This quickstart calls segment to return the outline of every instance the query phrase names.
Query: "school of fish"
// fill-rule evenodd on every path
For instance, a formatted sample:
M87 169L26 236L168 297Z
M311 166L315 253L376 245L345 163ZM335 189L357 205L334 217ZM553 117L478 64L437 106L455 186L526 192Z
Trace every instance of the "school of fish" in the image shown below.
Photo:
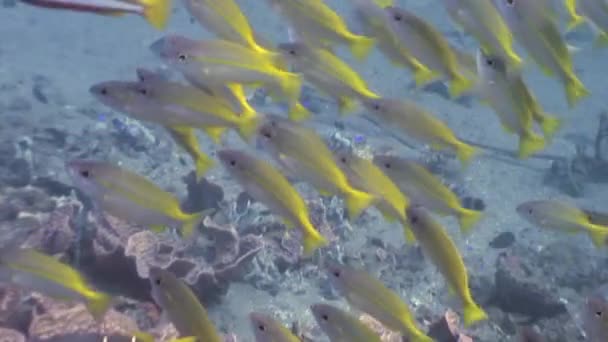
M308 182L321 196L336 196L343 199L346 214L353 223L364 211L374 208L388 221L402 225L405 243L418 244L459 300L465 327L485 321L489 316L471 295L468 272L458 247L436 216L456 217L463 235L469 234L482 218L482 212L465 208L456 194L421 163L398 155L376 154L371 159L346 150L331 151L323 137L305 122L314 119L299 98L304 83L336 102L341 115L370 114L387 130L393 130L435 150L454 154L465 169L482 151L463 140L431 110L405 98L388 98L370 88L362 76L334 52L341 46L348 48L355 61L363 61L376 47L395 67L408 68L418 88L438 79L446 82L453 99L469 94L492 108L505 131L518 137L517 157L527 158L543 150L563 124L559 118L546 112L521 75L533 63L563 86L565 103L572 108L590 94L573 67L574 48L565 43L561 23L570 31L586 21L595 29L598 46L608 43L608 2L601 0L564 0L561 13L550 0L441 0L455 27L478 41L478 50L468 52L455 47L431 22L391 0L355 0L349 1L364 32L353 33L343 17L322 0L266 0L292 31L292 40L278 43L266 41L253 28L235 0L183 0L186 9L215 39L197 40L171 33L152 43L149 49L163 62L180 73L186 82L178 82L143 68L134 71L132 80L108 80L91 86L89 94L110 108L133 118L162 126L192 159L198 180L214 167L221 167L255 200L263 204L290 229L298 229L305 258L329 243L311 221L306 201L289 180ZM184 239L195 239L201 220L211 212L184 213L177 198L145 177L120 166L97 160L70 160L65 166L75 185L92 200L95 210L144 226L158 233L174 227ZM10 282L59 299L84 302L95 319L101 320L112 303L112 296L94 289L76 269L33 249L9 248L0 252L0 281ZM408 300L365 271L336 263L324 267L328 279L353 310L364 312L412 342L432 342L408 304ZM181 342L223 341L222 336L191 289L172 273L153 267L149 277L153 298L177 329ZM565 232L587 234L598 249L608 244L608 217L556 200L531 199L513 210L535 226ZM29 5L105 15L138 14L159 30L166 27L172 7L171 0L21 0ZM380 342L380 337L348 310L326 303L315 303L309 309L322 331L334 342ZM256 342L302 341L300 337L267 313L251 312L249 317ZM608 338L608 307L604 298L589 298L588 334L603 342ZM216 145L221 145L225 134L233 129L247 144L256 144L266 154L219 146L214 159L202 150L196 133L200 130ZM285 113L260 113L248 103L247 91L264 88L273 100L286 106ZM133 331L134 341L154 341L147 333ZM527 53L519 55L515 48L516 43ZM521 336L537 333L526 329Z

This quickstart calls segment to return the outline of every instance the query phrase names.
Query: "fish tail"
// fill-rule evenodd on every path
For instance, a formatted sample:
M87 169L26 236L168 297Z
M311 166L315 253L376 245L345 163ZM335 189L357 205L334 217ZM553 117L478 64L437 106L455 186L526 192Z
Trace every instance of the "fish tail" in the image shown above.
M195 170L196 178L197 182L201 180L201 179L212 166L213 168L214 162L212 158L211 158L206 154L202 152L201 152L197 154L195 161Z
M553 116L546 114L544 114L541 122L540 123L541 128L545 137L547 140L551 140L555 134L559 129L561 126L561 120Z
M144 15L147 21L154 27L160 30L165 29L171 9L171 0L141 0L145 7L144 11Z
M305 231L303 235L304 235L303 241L304 257L310 257L318 249L328 244L327 239L320 234L314 227L312 227Z
M474 83L470 80L463 76L459 74L453 78L449 87L449 93L452 98L458 98L473 87Z
M480 321L488 319L487 313L476 303L472 299L464 305L463 312L464 324L466 328L473 324Z
M367 208L371 206L375 199L375 197L365 192L353 189L347 193L345 200L349 217L349 219L353 220L359 217L362 212Z
M194 233L198 230L198 228L202 221L209 214L208 210L200 213L192 214L187 216L183 223L181 231L181 235L185 238L192 238Z
M242 138L242 139L246 141L250 141L252 136L254 135L258 127L260 119L257 115L251 115L249 116L243 117L238 127L239 134Z
M416 238L411 228L407 224L403 224L403 230L406 242L408 245L412 245L416 242Z
M533 132L530 132L521 137L520 136L518 157L521 159L525 159L537 152L545 148L545 141L543 137L539 136Z
M574 29L584 22L584 18L576 12L576 0L565 0L565 6L569 16L570 16L570 19L567 25L567 31L570 31Z
M598 248L606 246L608 242L608 227L596 227L590 228L588 231L594 245Z
M457 145L456 153L457 157L463 166L467 166L470 162L473 157L478 153L478 149L468 144L461 142Z
M572 75L567 78L565 85L566 89L567 100L570 107L574 107L581 99L589 95L590 93L586 88L584 84L575 76L577 75Z
M295 103L299 100L301 91L302 80L300 75L294 73L288 72L282 72L279 77L280 87L283 94L287 99L291 103Z
M358 36L351 42L351 52L356 59L360 61L365 60L371 51L375 44L375 40L371 38L363 36Z
M289 112L288 115L291 121L296 121L296 122L305 120L309 118L311 114L310 114L309 110L305 107L298 101L292 106L291 107Z
M208 126L206 127L201 127L201 128L206 134L215 144L219 144L221 143L221 139L223 134L227 128L223 127Z
M414 81L416 85L416 87L420 87L424 86L433 81L437 79L438 75L437 73L432 71L426 67L422 65L417 65L413 71L414 77Z
M468 209L463 207L461 211L460 209L459 217L460 229L462 234L469 234L472 229L477 223L481 219L483 212L475 210Z
M97 321L101 321L112 303L112 297L104 293L96 292L88 298L87 305L88 310L95 319Z

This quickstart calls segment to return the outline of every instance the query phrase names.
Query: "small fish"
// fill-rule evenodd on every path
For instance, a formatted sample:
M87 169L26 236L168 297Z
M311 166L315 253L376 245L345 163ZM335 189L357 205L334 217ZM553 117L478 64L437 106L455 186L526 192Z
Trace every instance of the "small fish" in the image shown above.
M463 315L465 326L469 326L477 322L488 319L488 317L484 310L475 302L470 292L467 270L457 247L440 223L434 219L428 211L420 206L410 206L407 211L407 216L417 240L422 248L426 256L430 258L443 276L445 280L460 299L463 305Z
M582 324L583 329L589 342L601 342L608 341L608 300L604 292L605 288L600 288L585 298L581 314Z
M267 315L260 313L254 312L249 315L252 328L255 336L256 342L301 342L301 339L297 337L288 329L279 322Z
M586 18L587 18L598 33L595 43L595 45L605 47L608 43L608 5L605 1L589 0L578 0L578 11ZM572 26L576 26L577 22L575 18L570 25ZM575 2L571 0L567 2ZM579 16L580 19L584 17Z
M338 102L342 114L349 113L356 109L356 104L355 100L360 97L371 98L377 98L380 96L368 88L366 83L357 72L352 69L349 65L336 56L331 52L325 49L316 47L311 47L303 43L297 43L285 43L279 44L279 50L282 51L285 57L294 67L295 71L300 72L306 81L313 85L324 93L329 95Z
M507 132L519 135L519 149L518 156L523 159L543 149L546 143L544 139L535 132L533 128L533 109L531 109L529 100L523 97L524 92L516 87L520 84L518 79L511 74L503 60L497 56L484 54L481 50L478 50L477 57L477 63L479 78L479 82L476 94L483 101L491 106L498 116L503 127Z
M164 29L171 11L171 0L134 0L130 1L110 0L22 0L22 2L39 7L64 10L93 13L103 15L120 15L130 13L143 16L152 26L158 29Z
M270 4L276 9L289 21L291 28L297 32L298 36L303 37L306 43L314 43L318 42L324 48L331 44L343 44L349 46L353 55L360 60L365 59L375 44L374 40L370 38L352 33L348 28L342 18L323 1L315 0L311 1L291 0L269 0Z
M390 20L386 14L383 8L379 5L377 0L352 0L358 16L361 20L366 34L376 40L376 46L392 64L407 67L413 74L414 80L417 86L422 86L436 80L439 75L430 70L416 59L412 55L403 45L397 44L389 25ZM388 1L390 2L384 7L392 5L392 1Z
M402 301L398 294L388 288L379 280L371 276L366 271L356 270L343 265L330 265L327 269L330 282L341 294L347 300L350 305L372 316L389 329L399 332L408 337L410 342L434 342L418 326L414 317L406 303Z
M407 196L403 194L396 184L377 166L372 161L347 152L337 151L335 155L338 164L346 174L349 181L352 185L376 197L376 201L375 206L382 214L387 221L392 222L397 220L402 224L404 231L404 235L408 243L413 243L415 240L414 236L408 226L406 217L405 210L409 205L410 201Z
M546 1L498 0L497 6L517 39L540 68L548 75L558 77L563 85L569 107L575 106L580 100L589 95L589 92L575 73L571 55L569 49L560 32L551 11L547 9Z
M259 45L255 38L255 34L249 23L247 18L238 5L235 0L224 0L220 1L214 0L185 0L184 2L187 9L207 31L213 33L220 39L231 41L244 45L262 54L273 54L269 50Z
M323 331L329 338L330 342L381 342L380 337L370 328L364 324L356 317L334 306L326 304L313 304L310 308L314 318Z
M409 51L415 59L419 61L432 71L440 73L444 78L450 82L449 92L452 97L456 98L460 96L474 85L473 81L466 78L459 69L458 60L456 54L452 50L448 42L439 31L423 19L408 11L402 8L390 6L385 8L386 14L390 20L389 24L394 36L398 43Z
M259 119L255 112L238 115L232 111L231 106L221 99L207 93L195 87L169 81L153 79L142 82L131 82L113 81L98 83L90 88L90 93L103 103L114 108L122 108L124 112L138 119L161 124L166 127L186 127L197 128L205 131L214 142L219 143L224 132L228 127L236 129L244 140L249 140L255 133Z
M491 1L483 0L447 0L443 2L446 7L448 13L454 22L467 33L476 38L485 54L499 55L513 70L520 70L523 63L522 59L518 56L513 47L513 36L507 24Z
M394 127L402 131L408 136L417 140L423 143L429 144L433 149L453 151L456 154L462 165L466 166L478 151L472 146L465 143L458 139L450 128L442 121L434 117L431 113L424 109L409 101L399 99L383 98L376 99L363 99L362 102L366 109L376 117L380 119L384 122L386 127Z
M93 289L78 271L54 258L31 249L6 248L0 252L0 278L17 285L58 299L84 301L89 311L96 320L101 320L110 306L112 300L110 296Z
M591 238L596 247L604 247L608 242L608 226L599 225L591 222L589 216L583 211L575 207L559 201L547 200L539 200L522 203L518 206L516 210L519 215L530 223L543 228L554 229L574 233L579 233L586 232Z
M372 195L356 189L351 186L345 174L336 163L332 153L319 135L312 129L275 115L266 115L266 121L258 130L259 139L262 143L274 156L284 166L297 178L308 182L323 194L332 194L341 195L345 200L350 219L356 219L363 210L372 205L375 199Z
M221 40L205 40L197 41L180 36L170 35L158 40L151 45L151 49L155 52L166 62L181 72L188 79L204 79L205 84L212 84L219 86L239 84L257 87L264 85L268 88L275 98L287 101L290 107L290 117L294 120L302 120L307 118L311 115L299 102L302 81L300 75L280 69L276 67L276 58L283 59L282 55L278 53L273 57L267 56L240 44Z
M470 231L482 216L482 212L464 208L456 194L446 186L434 175L423 166L415 161L388 155L376 155L374 158L374 163L381 168L410 199L414 204L421 205L442 215L449 215L459 217L461 232L465 234L470 232Z
M223 342L223 339L208 316L207 312L196 296L186 284L171 273L157 267L151 267L149 277L152 293L152 297L168 316L178 332L183 336L193 336L197 338L201 341L210 342Z
M310 220L307 205L300 195L284 176L273 166L269 163L238 150L224 149L217 152L218 157L226 169L241 185L251 197L267 206L270 211L284 219L287 227L296 227L300 229L303 235L304 254L309 257L315 250L328 244L327 240L318 232Z
M184 237L190 237L194 232L206 213L189 214L182 211L178 200L171 194L161 189L148 179L130 171L106 162L87 160L72 160L65 165L70 176L77 187L92 199L99 209L103 210L116 217L124 220L146 226L157 232L163 231L168 226L181 226L181 232Z

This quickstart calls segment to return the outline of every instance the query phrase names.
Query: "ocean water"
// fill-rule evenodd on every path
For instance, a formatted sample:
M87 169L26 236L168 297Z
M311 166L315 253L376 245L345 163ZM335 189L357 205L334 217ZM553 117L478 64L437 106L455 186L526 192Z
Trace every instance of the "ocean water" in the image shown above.
M188 283L203 302L219 332L236 336L238 341L254 341L247 314L254 311L270 314L288 326L294 324L313 341L327 341L310 314L309 305L323 301L349 309L345 300L331 287L323 268L330 262L339 262L365 269L399 294L409 304L421 328L426 331L450 309L461 315L461 307L429 259L423 257L419 246L405 244L400 224L386 221L376 209L368 209L358 220L346 221L338 198L322 198L309 186L292 180L332 242L309 259L297 256L297 238L284 236L280 219L259 203L248 204L242 188L219 163L204 176L211 185L197 185L188 176L194 168L190 159L159 125L133 120L103 105L90 94L89 88L100 81L135 80L137 67L158 71L178 81L180 76L151 52L149 46L164 35L177 34L196 39L214 38L193 20L180 1L175 1L167 29L157 31L136 15L107 16L46 9L4 0L0 11L0 245L32 247L57 256L82 271L96 287L125 298L113 308L138 324L138 329L153 333L158 340L168 340L161 331L171 331L149 293L146 269L180 259L197 266L176 273ZM482 147L482 153L464 170L451 155L439 154L401 134L394 134L368 120L362 108L356 115L341 118L334 103L310 86L305 103L318 110L307 123L335 145L345 141L364 153L388 153L425 160L460 197L485 213L470 235L460 235L457 220L449 217L438 218L458 247L468 271L473 297L489 314L489 319L467 328L460 326L460 332L476 341L518 341L520 327L531 325L548 341L584 341L577 311L587 295L608 281L605 248L596 248L586 234L572 234L536 227L519 216L514 208L529 200L557 199L598 213L608 211L607 156L596 156L601 114L605 109L608 50L594 45L594 32L585 26L564 34L566 41L578 49L573 53L574 69L591 94L570 109L557 79L546 76L529 60L522 75L546 111L562 119L562 127L541 154L525 160L516 159L517 136L505 132L493 110L476 99L457 102L446 98L444 88L414 89L410 71L392 65L376 48L364 62L355 60L343 46L335 50L380 96L408 99L430 110L461 138ZM105 229L91 200L77 191L65 168L66 161L84 158L110 162L140 174L181 199L190 209L217 208L213 220L225 227L233 227L239 236L259 237L263 244L229 275L218 276L208 284L196 273L206 267L219 269L226 265L216 255L226 252L206 229L189 247L172 231L149 237L139 227L111 220L115 230L108 239L94 234ZM419 1L397 0L397 4L428 20L455 45L474 55L478 43L455 28L439 0ZM257 33L275 44L289 39L287 22L264 1L237 1ZM48 341L42 336L33 337L32 319L0 306L0 327L15 330L36 341ZM201 149L214 157L219 148L237 148L269 160L254 144L248 145L232 132L218 145L200 134ZM351 2L346 0L324 1L344 18L354 32L362 32ZM285 109L252 90L247 92L257 110L285 115ZM138 249L131 235L154 240L153 251ZM107 326L87 329L93 339L109 334ZM0 283L3 296L12 287ZM61 321L55 341L62 341ZM49 306L46 313L66 308ZM562 14L559 25L565 30L565 18ZM241 262L234 255L228 262ZM113 253L120 255L115 259L106 258ZM25 291L22 298L33 296Z

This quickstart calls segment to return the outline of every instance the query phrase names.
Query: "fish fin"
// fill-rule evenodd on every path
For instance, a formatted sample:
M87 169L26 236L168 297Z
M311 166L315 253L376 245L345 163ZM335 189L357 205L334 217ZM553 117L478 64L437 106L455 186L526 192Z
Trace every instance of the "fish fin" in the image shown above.
M296 103L299 99L301 91L302 81L301 76L298 74L287 72L282 72L279 77L280 83L280 87L283 94L286 97L290 104Z
M585 21L583 16L579 15L576 10L576 0L565 0L565 7L570 18L570 19L567 25L567 32L571 31L577 27Z
M303 106L300 102L296 102L290 109L288 115L291 121L296 121L296 122L305 120L309 118L311 114L310 113L307 108Z
M227 128L225 127L204 127L203 130L207 135L215 144L219 144L221 143L221 139L223 134Z
M102 321L105 314L109 308L112 304L112 297L106 293L95 292L93 295L87 298L87 306L88 310L97 322Z
M462 234L469 234L472 229L477 223L481 218L484 212L463 208L460 210L459 217L460 229Z
M453 98L458 98L464 94L464 93L472 88L474 84L473 81L472 81L468 79L463 76L459 75L454 79L450 82L449 91L450 96Z
M248 142L255 133L258 127L260 121L259 117L255 116L250 116L246 117L243 117L238 127L239 134L242 138L244 140Z
M375 44L375 40L371 38L363 36L357 36L354 40L351 45L351 52L356 59L360 61L364 61L367 57L371 51Z
M353 220L359 217L364 210L372 205L375 199L375 197L365 192L354 189L348 192L345 199L346 204L349 217L350 220Z
M157 225L151 225L149 226L150 230L151 230L156 233L160 233L164 232L167 228L165 225L161 225L159 224Z
M414 76L414 81L416 85L417 88L422 87L434 81L438 78L438 73L432 71L426 67L421 65L421 66L416 68L413 72Z
M561 120L555 117L550 115L544 114L543 117L542 121L540 124L542 130L544 135L547 140L551 140L555 134L559 129L561 126Z
M468 327L474 323L488 319L487 313L477 304L471 299L470 303L465 304L463 311L463 315L464 323L465 327Z
M379 7L384 8L391 6L393 6L394 2L394 0L374 0L374 1Z
M147 21L154 27L160 30L164 29L166 27L169 15L170 15L172 0L141 0L145 7L144 11L144 15Z
M357 107L357 103L353 98L345 97L341 97L338 102L339 102L339 111L341 115L346 115L351 113L355 111Z
M586 88L584 84L574 75L568 78L565 85L566 89L567 99L569 106L572 107L578 103L581 99L591 94Z
M520 137L518 157L521 159L525 159L537 152L545 148L545 142L544 138L532 132Z
M598 248L606 246L608 242L608 227L606 228L595 228L589 229L589 236L590 236L592 240L594 245Z
M208 170L214 166L214 160L204 153L201 152L197 157L195 161L195 170L196 178L197 182L201 180L201 178L205 175Z
M194 233L197 231L199 226L205 217L212 213L215 210L209 209L202 212L194 214L189 215L184 221L181 228L181 235L186 238L192 238Z
M467 166L470 162L471 160L479 151L478 149L470 145L462 142L458 144L456 151L457 157L463 166Z
M318 249L328 244L328 240L319 233L315 229L313 233L307 233L309 232L304 233L303 244L303 253L304 257L310 257Z

